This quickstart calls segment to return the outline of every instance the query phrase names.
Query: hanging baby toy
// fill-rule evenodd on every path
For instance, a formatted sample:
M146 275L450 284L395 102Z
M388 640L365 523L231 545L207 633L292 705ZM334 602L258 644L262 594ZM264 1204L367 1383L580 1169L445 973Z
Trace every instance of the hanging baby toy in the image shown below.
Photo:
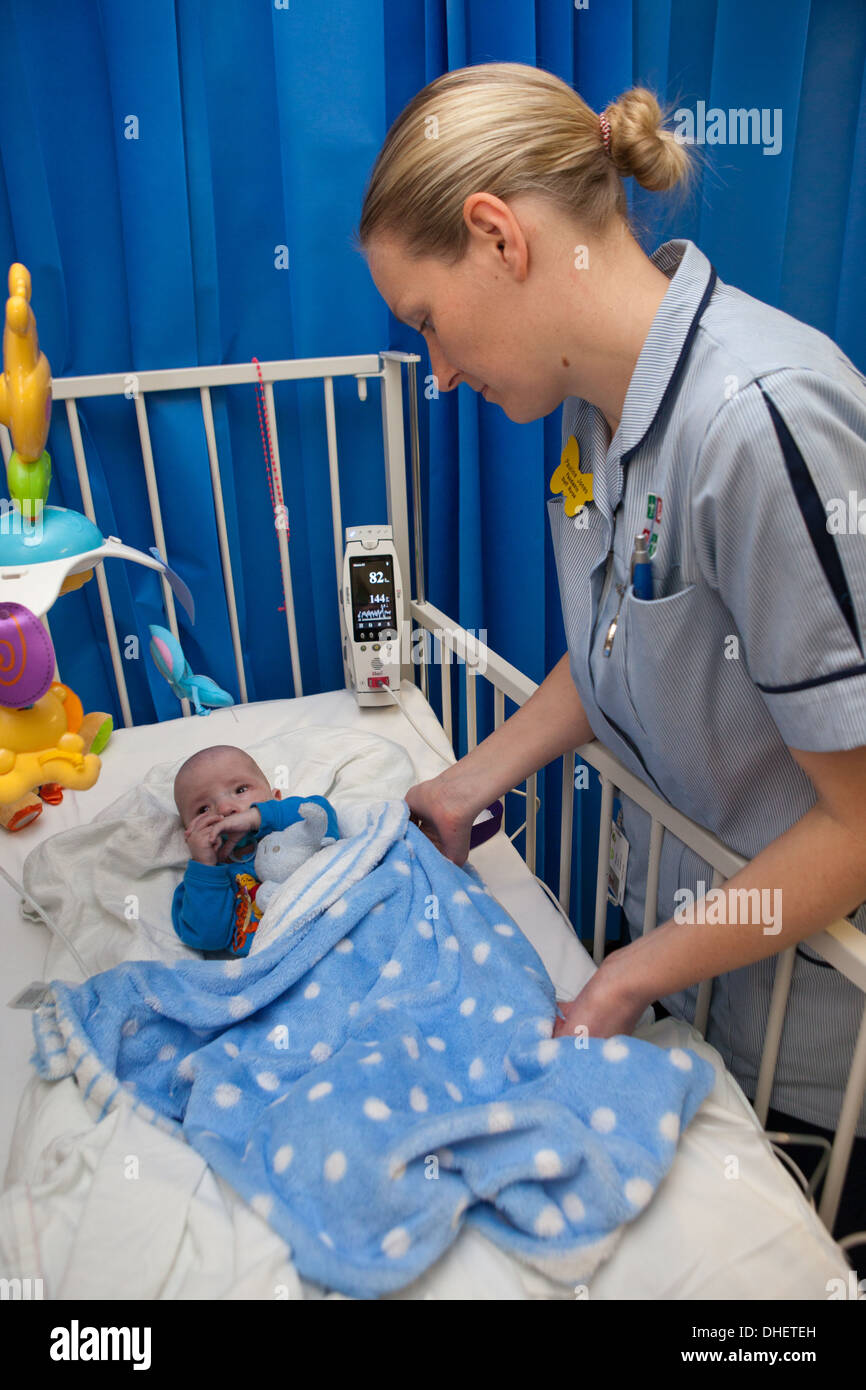
M219 686L208 676L194 675L176 638L166 629L157 625L150 625L150 654L159 672L168 682L174 694L181 700L188 699L192 701L196 715L208 715L211 708L224 707L234 704L233 697Z
M16 262L10 268L3 340L3 370L0 379L0 423L9 427L13 448L6 465L9 499L0 499L0 825L18 831L41 814L43 803L60 801L63 788L84 791L94 785L100 773L100 754L112 732L111 716L99 711L85 715L79 698L57 678L54 648L41 618L61 595L80 587L92 577L95 565L112 556L132 560L162 572L193 619L193 601L186 586L154 549L148 556L111 537L106 541L92 520L69 509L45 505L51 482L51 461L46 449L52 402L50 366L39 346L31 299L31 277L25 265Z

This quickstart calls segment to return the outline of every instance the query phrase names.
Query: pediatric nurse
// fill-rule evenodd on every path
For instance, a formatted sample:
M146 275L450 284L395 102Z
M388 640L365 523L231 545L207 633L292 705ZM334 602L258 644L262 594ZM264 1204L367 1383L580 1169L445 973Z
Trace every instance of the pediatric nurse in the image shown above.
M489 64L446 73L423 89L397 118L373 167L358 236L375 284L394 314L423 333L441 392L465 382L517 422L537 420L563 405L562 443L591 495L576 512L577 497L556 493L548 503L568 650L527 703L465 758L407 793L408 806L435 844L458 865L467 859L470 826L480 810L558 756L598 737L644 783L750 861L725 884L722 920L676 921L676 889L688 887L699 901L712 883L712 869L670 834L664 835L654 932L642 936L650 818L625 797L623 830L630 846L623 904L632 943L610 954L558 1022L557 1033L628 1034L650 1002L691 1021L699 982L716 976L707 1035L750 1096L754 1096L777 952L797 946L790 999L771 1103L778 1113L833 1130L864 1006L861 992L802 943L841 916L866 932L866 542L855 526L838 524L842 500L866 496L866 379L827 336L726 284L694 242L673 239L647 257L630 230L623 178L632 175L645 189L667 190L691 175L691 154L661 123L653 94L637 87L596 115L569 86L542 70L515 64ZM651 588L629 582L635 537L647 535Z

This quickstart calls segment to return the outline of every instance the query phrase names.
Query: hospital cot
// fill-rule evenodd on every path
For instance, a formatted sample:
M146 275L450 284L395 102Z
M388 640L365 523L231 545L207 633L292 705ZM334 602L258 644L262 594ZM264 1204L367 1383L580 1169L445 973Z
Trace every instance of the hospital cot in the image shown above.
M465 680L467 748L477 743L477 681L492 683L496 727L506 717L506 699L519 707L536 685L427 600L424 583L414 354L387 353L137 373L134 400L155 545L167 553L148 422L147 397L156 392L199 393L240 699L238 706L193 719L186 701L180 719L134 727L107 582L101 567L96 576L124 725L107 748L99 783L85 794L66 793L61 807L3 843L3 862L20 882L29 850L60 830L89 823L153 768L219 741L245 746L314 726L380 737L405 748L413 767L398 795L452 761L453 679ZM322 381L337 589L340 583L343 542L334 379L355 376L363 400L370 380L380 381L387 510L403 575L415 574L408 609L412 624L432 634L432 647L420 643L421 666L403 665L402 708L361 709L347 690L305 696L291 581L291 553L284 530L276 530L295 698L248 704L211 394L262 378L275 477L282 485L274 390L305 379ZM48 1272L48 1297L197 1297L214 1288L206 1252L219 1250L222 1297L269 1297L281 1278L298 1298L322 1294L291 1274L280 1240L193 1152L130 1115L96 1124L86 1114L72 1078L53 1084L38 1080L29 1068L30 1014L6 1009L3 1013L3 1156L10 1158L0 1223L2 1274ZM850 1078L817 1212L764 1132L795 952L780 954L754 1109L703 1038L712 984L701 986L694 1029L677 1020L642 1021L636 1033L651 1041L694 1048L716 1068L716 1087L684 1135L671 1171L651 1205L634 1220L587 1293L593 1298L827 1298L832 1281L850 1279L844 1254L831 1236L866 1078L866 1011L851 1063ZM558 901L536 875L537 775L525 782L525 823L509 837L501 833L473 852L470 860L540 954L562 1000L572 999L595 968L569 922L575 757L596 770L602 784L592 959L598 964L604 952L610 827L615 793L632 797L652 818L645 930L652 930L662 838L670 831L715 868L714 886L733 875L746 861L651 792L597 741L563 756ZM465 1231L432 1269L399 1297L565 1298L574 1294L494 1249L477 1232ZM93 1226L94 1193L107 1159L118 1147L148 1149L166 1181L165 1244L147 1251L152 1284L144 1290L130 1253L147 1219L128 1190L101 1226ZM4 1002L33 979L46 978L44 929L21 918L16 892L0 881L4 921ZM85 514L96 521L77 407L89 398L128 394L128 374L55 380L54 400L65 405ZM811 938L809 945L866 993L866 940L844 920ZM403 366L408 367L414 536L410 535L403 401ZM162 580L166 625L178 636L172 591ZM441 681L441 724L427 701L431 680ZM100 947L90 960L94 972L114 963ZM107 1254L122 1232L123 1264ZM76 943L88 961L88 940Z

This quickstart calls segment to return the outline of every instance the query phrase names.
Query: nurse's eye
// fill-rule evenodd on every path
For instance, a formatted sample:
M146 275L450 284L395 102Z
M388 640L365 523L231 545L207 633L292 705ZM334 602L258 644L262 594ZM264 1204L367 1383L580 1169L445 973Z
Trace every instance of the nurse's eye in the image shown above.
M425 319L420 326L419 331L423 334L429 326L431 331L434 331L432 323L429 319Z

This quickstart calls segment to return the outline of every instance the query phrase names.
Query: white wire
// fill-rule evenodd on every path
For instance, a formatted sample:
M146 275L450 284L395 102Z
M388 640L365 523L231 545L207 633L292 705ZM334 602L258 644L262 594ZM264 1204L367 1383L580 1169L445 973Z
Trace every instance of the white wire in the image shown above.
M767 1132L767 1137L781 1144L789 1144L793 1146L810 1147L818 1147L824 1150L809 1181L809 1191L814 1194L829 1165L831 1153L831 1142L822 1136L805 1133L775 1131Z
M814 1209L815 1203L813 1193L803 1172L793 1159L778 1142L774 1142L773 1138L769 1132L765 1132L764 1137L767 1138L776 1157L788 1167L797 1180L804 1194Z
M46 924L62 941L73 957L86 981L91 975L72 942L63 931L43 910L33 897L0 865L0 872L10 885L14 889L31 904L38 914Z
M566 924L573 933L575 932L574 924L547 883L537 875L532 874L541 888L546 892L554 906L558 911Z
M450 760L446 758L439 749L435 747L412 718L409 714L403 703L389 686L384 686L379 688L384 690L394 701L401 710L405 717L423 740L438 757L449 766L454 765L456 761L452 753Z

